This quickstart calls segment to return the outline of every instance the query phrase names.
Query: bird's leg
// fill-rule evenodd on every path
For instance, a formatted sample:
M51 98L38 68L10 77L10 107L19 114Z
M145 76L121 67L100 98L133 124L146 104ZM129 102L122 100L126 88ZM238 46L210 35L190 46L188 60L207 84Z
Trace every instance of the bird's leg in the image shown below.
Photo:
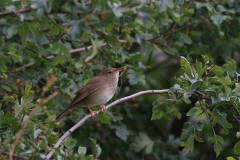
M89 110L91 114L92 120L94 119L94 112L97 116L98 113L96 111L92 111L88 105L86 105Z
M101 109L102 113L105 113L107 109L105 106L99 106L101 105L97 106Z

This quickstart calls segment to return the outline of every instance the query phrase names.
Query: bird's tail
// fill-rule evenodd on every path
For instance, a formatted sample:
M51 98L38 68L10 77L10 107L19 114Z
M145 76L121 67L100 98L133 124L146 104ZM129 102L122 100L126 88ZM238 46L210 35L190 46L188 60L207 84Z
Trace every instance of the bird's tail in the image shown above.
M76 110L82 106L81 104L76 104L74 105L70 105L66 108L60 113L56 116L55 120L58 121L64 117L65 116L71 113Z

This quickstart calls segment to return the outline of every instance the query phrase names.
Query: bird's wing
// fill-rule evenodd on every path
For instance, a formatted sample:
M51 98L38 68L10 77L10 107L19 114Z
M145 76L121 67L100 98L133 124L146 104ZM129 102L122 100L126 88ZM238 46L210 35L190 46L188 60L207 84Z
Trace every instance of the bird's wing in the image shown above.
M88 82L89 83L85 86L79 91L78 92L75 97L72 101L70 105L68 106L71 106L75 104L83 99L97 90L98 90L99 86L98 79L98 77L94 77Z
M58 121L63 117L69 114L81 106L76 105L78 106L74 105L76 104L86 97L91 94L97 90L98 90L99 85L98 81L98 77L94 77L94 78L91 79L93 80L90 80L86 86L79 91L68 107L67 107L60 113L56 116L56 121ZM97 82L95 81L94 83L93 79L95 79L97 80Z

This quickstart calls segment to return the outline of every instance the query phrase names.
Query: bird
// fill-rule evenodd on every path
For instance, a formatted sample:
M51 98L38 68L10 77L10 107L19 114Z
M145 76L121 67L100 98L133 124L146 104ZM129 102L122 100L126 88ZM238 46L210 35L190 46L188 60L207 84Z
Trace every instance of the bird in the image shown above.
M101 109L102 113L106 111L106 107L100 105L102 105L106 103L112 98L116 91L119 78L119 72L123 70L123 68L115 68L107 67L109 68L104 68L99 74L91 79L83 88L79 90L75 97L71 102L69 106L67 107L60 113L56 116L55 120L58 121L64 117L65 116L82 107L86 106L90 112L93 120L95 111L91 111L90 107L97 106Z

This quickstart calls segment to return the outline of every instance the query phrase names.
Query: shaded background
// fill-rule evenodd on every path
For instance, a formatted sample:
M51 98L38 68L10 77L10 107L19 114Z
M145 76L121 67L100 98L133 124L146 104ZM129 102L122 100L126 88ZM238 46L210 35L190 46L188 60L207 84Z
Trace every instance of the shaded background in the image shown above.
M123 76L119 83L119 88L111 102L118 99L140 91L168 89L176 83L175 77L180 77L183 73L180 66L180 56L183 56L193 63L197 60L203 62L202 55L209 55L211 64L221 66L232 59L236 60L239 71L239 51L240 47L239 38L240 32L239 1L230 0L210 1L163 0L141 1L130 0L124 1L105 0L79 1L34 0L16 1L0 1L0 34L1 38L0 45L0 61L1 79L0 84L2 117L8 112L15 116L16 104L10 102L4 98L12 95L15 100L24 96L23 91L28 80L35 92L33 103L35 104L37 99L42 97L43 88L48 82L45 78L55 74L58 81L49 87L43 95L44 99L55 91L59 91L59 95L46 104L47 109L38 111L32 121L34 129L29 132L31 125L24 133L30 133L23 136L20 142L26 146L17 146L14 153L23 156L29 156L43 160L58 138L82 118L89 111L84 108L71 114L59 125L52 122L44 122L45 119L59 113L69 104L75 93L87 83L91 77L96 76L105 67L125 67ZM66 150L61 147L62 153L58 150L59 157L54 157L58 159L66 154L70 155L64 159L75 159L73 155L83 158L78 151L79 146L86 147L86 155L97 154L89 137L94 138L101 148L99 159L129 159L136 160L145 159L225 159L229 156L234 156L233 148L237 141L236 133L239 129L239 125L229 112L227 116L228 122L233 124L233 128L229 130L229 134L225 135L222 127L218 123L215 127L215 133L224 137L223 151L217 158L212 145L206 141L213 134L210 122L202 117L187 117L186 113L194 106L197 99L190 99L192 103L188 105L181 99L175 103L175 108L170 108L177 110L181 113L181 118L174 116L172 112L168 114L164 114L160 120L152 120L152 103L160 96L156 95L145 95L119 104L93 120L89 120L71 135L72 144L65 143ZM194 152L183 155L180 138L185 121L196 121L203 118L204 127L202 132L197 132L198 137L203 138L204 143L194 142ZM13 136L20 130L22 122L15 131L11 130L16 126L15 120L4 125L5 121L0 118L1 125L1 151L8 151L15 140ZM18 117L25 119L29 114L30 110L26 110ZM93 49L87 50L86 47L93 45ZM73 51L78 48L82 48L81 52ZM35 130L41 128L41 132L37 134ZM162 95L167 98L173 98L166 94ZM85 156L85 159L91 159L91 156ZM234 77L234 73L230 73L230 77ZM9 120L14 118L10 115ZM34 137L35 132L38 136Z

